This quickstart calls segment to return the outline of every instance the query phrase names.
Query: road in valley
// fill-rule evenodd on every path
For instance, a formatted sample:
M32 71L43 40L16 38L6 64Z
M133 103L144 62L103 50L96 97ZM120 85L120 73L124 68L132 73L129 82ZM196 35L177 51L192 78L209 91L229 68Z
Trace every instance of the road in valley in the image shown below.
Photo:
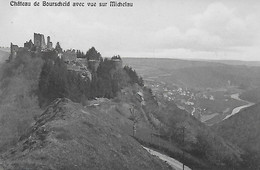
M180 162L166 155L160 153L149 148L143 147L145 149L151 154L159 157L159 158L167 163L173 168L177 170L183 170L183 164ZM184 169L187 170L192 170L188 167L186 165Z

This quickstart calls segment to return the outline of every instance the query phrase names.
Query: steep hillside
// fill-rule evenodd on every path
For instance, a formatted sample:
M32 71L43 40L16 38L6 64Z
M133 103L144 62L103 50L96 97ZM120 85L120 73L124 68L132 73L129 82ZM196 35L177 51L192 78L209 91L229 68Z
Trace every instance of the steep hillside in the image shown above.
M162 77L161 79L165 81L170 83L173 82L178 82L178 84L183 84L191 88L197 87L198 88L202 87L205 88L209 87L214 88L225 87L229 85L228 82L230 82L232 86L233 85L234 85L238 86L242 84L246 84L247 86L251 85L248 83L251 77L248 75L251 71L247 71L247 68L241 67L233 68L230 66L215 66L209 67L210 66L200 67L184 68L176 70L173 71L171 76L167 77Z
M255 105L245 109L236 114L236 115L231 117L220 123L212 127L212 128L216 129L217 133L219 134L225 139L235 144L244 149L248 152L247 161L248 159L251 163L249 164L253 164L257 163L259 165L251 165L253 170L254 169L259 169L260 167L259 161L260 155L260 142L259 144L260 138L260 112L259 114L260 109L260 105L259 103ZM258 161L256 162L253 161Z
M241 155L244 154L242 150L228 142L224 140L202 123L193 117L184 110L179 109L174 103L158 99L152 95L151 90L136 86L134 87L124 89L114 101L101 103L97 108L98 108L104 111L110 116L117 119L120 128L130 135L134 135L132 129L134 120L137 120L137 124L135 137L139 142L148 147L151 147L172 157L178 160L194 170L211 169L220 170L228 169L232 166L235 167L239 167L242 161ZM131 113L130 108L134 107L134 112ZM138 98L140 93L144 98Z
M255 103L260 102L260 87L256 87L258 88L251 89L244 92L240 95L240 98L248 101L253 102Z
M241 156L243 151L237 147L226 141L208 128L207 126L200 122L192 116L185 111L178 108L174 103L167 101L160 100L160 101L156 109L156 104L152 104L153 107L149 106L147 101L146 109L151 113L161 122L160 128L161 134L167 139L171 141L171 143L179 148L187 154L194 158L196 158L207 165L207 169L224 169L230 166L235 166L239 167L239 165L242 161ZM192 168L197 169L202 169L202 167L198 168L196 165ZM150 102L153 100L150 96Z
M125 134L117 127L118 125L117 121L110 118L104 113L85 108L78 104L72 102L68 99L59 99L55 100L37 120L35 124L22 136L16 146L8 151L2 156L1 161L3 168L8 169L71 169L105 169L103 170L140 169L154 170L163 169L171 169L164 163L155 157L151 155L138 143L132 138Z

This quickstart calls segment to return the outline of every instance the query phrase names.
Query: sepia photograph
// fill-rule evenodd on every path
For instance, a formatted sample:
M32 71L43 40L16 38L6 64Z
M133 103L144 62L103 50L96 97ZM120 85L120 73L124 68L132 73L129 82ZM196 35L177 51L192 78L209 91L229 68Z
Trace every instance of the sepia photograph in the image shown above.
M260 5L260 1L255 0L112 0L0 0L0 170L260 170L260 165Z

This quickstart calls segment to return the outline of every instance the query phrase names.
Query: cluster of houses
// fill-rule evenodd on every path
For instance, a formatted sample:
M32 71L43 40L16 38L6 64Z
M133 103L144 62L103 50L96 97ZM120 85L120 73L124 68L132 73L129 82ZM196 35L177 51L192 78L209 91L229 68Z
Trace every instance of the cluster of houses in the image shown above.
M198 103L198 100L202 99L214 101L215 100L214 96L206 93L202 92L195 91L187 88L178 87L177 85L167 86L166 83L162 82L152 81L146 81L146 83L152 90L155 94L157 96L166 99L164 100L172 101L181 109L185 110L190 113L193 116L200 120L203 114L206 110L205 108L201 108Z

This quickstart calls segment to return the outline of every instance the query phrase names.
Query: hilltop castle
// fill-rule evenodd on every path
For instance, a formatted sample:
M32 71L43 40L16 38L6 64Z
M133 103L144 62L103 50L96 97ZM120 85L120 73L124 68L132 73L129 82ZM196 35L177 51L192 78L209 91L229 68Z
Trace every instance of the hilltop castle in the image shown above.
M53 50L53 45L51 41L50 40L50 36L47 37L47 44L45 43L45 39L43 34L35 33L34 34L34 44L30 38L30 40L25 42L24 45L24 47L18 47L18 45L13 45L15 44L11 43L10 50L10 54L9 61L11 61L16 58L17 53L19 49L24 48L25 48L31 51L38 51L38 52L42 51Z
M54 51L56 52L58 57L63 59L64 61L67 65L68 71L74 71L80 74L82 78L88 78L91 82L92 78L92 73L97 71L98 68L102 59L101 55L96 51L94 47L90 48L88 52L90 53L89 57L81 58L78 56L75 50L69 50L63 51L58 41L55 48L53 48L53 44L50 39L50 36L47 36L47 44L46 44L44 35L39 33L34 33L34 38L32 42L31 38L28 42L27 40L24 44L24 47L20 47L11 43L10 50L9 62L13 61L17 56L17 52L20 50L25 49L33 53L37 53L39 52L44 53L50 51ZM122 61L119 55L111 57L111 61L115 69L115 71L123 68L122 63Z

